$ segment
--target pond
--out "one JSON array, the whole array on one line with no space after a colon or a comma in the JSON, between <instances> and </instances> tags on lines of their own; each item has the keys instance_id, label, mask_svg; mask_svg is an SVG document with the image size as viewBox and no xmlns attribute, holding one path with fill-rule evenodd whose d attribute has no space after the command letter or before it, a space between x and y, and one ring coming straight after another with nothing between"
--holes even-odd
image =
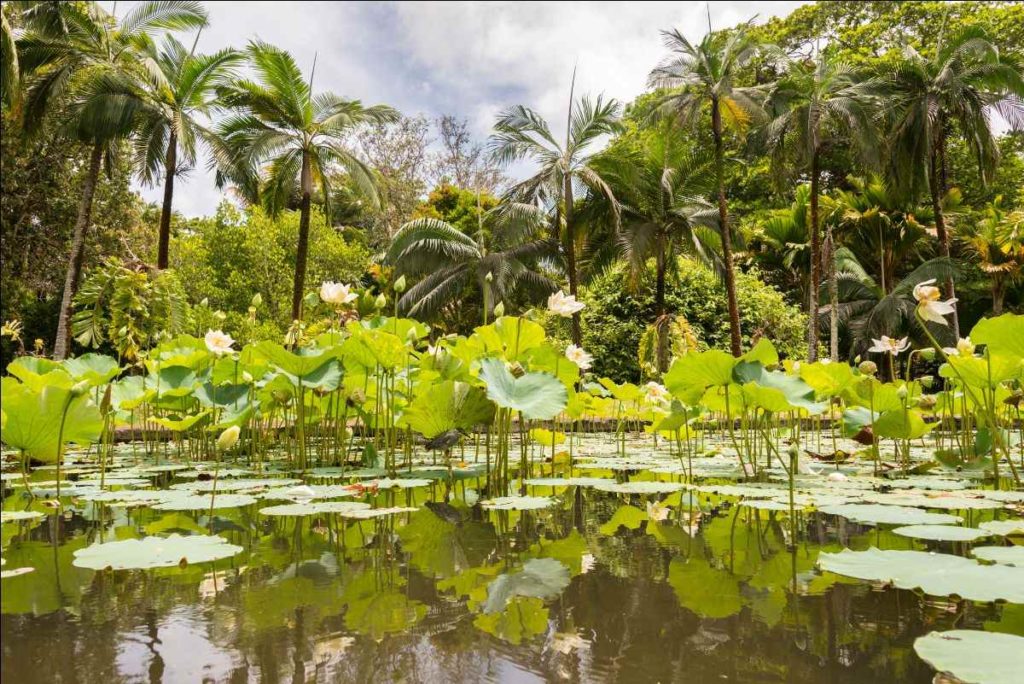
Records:
<instances>
[{"instance_id":1,"label":"pond","mask_svg":"<svg viewBox=\"0 0 1024 684\"><path fill-rule=\"evenodd\" d=\"M786 478L744 483L724 446L692 460L692 473L661 443L630 436L624 448L607 433L576 437L573 467L532 450L534 480L513 481L514 496L488 500L482 462L467 450L453 470L454 486L426 453L395 480L374 469L315 468L303 474L266 464L260 473L236 463L221 467L213 497L212 463L179 463L172 452L157 459L120 444L101 491L96 467L69 455L61 514L43 504L53 476L43 467L30 475L37 499L29 499L18 474L4 474L2 630L4 679L13 682L371 681L828 682L931 682L936 670L915 651L915 641L931 633L965 629L1024 636L1024 570L1014 552L1023 535L1022 492L995 492L960 475L923 475L889 481L874 477L870 466L833 466L795 478L792 517ZM999 563L978 562L970 553L982 547L998 549ZM928 573L935 560L953 558L953 564L938 582ZM872 561L870 549L917 552ZM1001 681L991 671L975 681Z\"/></svg>"}]
</instances>

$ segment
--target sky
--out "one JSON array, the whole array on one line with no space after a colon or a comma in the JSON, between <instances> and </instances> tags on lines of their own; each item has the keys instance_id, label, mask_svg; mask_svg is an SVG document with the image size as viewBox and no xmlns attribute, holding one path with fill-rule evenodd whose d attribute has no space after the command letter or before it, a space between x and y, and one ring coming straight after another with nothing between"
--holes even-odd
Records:
<instances>
[{"instance_id":1,"label":"sky","mask_svg":"<svg viewBox=\"0 0 1024 684\"><path fill-rule=\"evenodd\" d=\"M519 103L534 109L550 121L565 120L572 69L577 68L576 92L617 98L624 104L645 90L647 74L665 55L659 31L678 27L688 38L697 39L707 31L709 9L712 28L728 27L757 15L759 20L785 15L804 2L381 2L248 2L220 1L206 3L211 23L199 36L198 51L208 53L229 45L241 48L254 37L290 51L304 70L309 71L316 56L315 90L327 90L371 104L388 104L408 115L454 114L469 121L471 130L480 139L486 138L499 111ZM191 174L176 181L175 209L187 217L212 213L221 198L203 161ZM139 187L146 200L160 202L161 187ZM113 8L122 17L134 3L121 1Z\"/></svg>"}]
</instances>

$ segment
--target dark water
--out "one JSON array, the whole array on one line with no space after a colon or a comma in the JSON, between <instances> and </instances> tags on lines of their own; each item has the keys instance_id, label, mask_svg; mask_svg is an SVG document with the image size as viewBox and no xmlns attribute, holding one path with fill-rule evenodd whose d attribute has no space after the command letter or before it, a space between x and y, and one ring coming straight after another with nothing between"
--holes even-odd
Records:
<instances>
[{"instance_id":1,"label":"dark water","mask_svg":"<svg viewBox=\"0 0 1024 684\"><path fill-rule=\"evenodd\" d=\"M542 511L486 511L461 505L435 510L422 505L441 496L441 488L379 494L380 505L418 505L419 511L374 521L348 522L331 517L273 518L256 514L259 505L217 511L215 516L81 505L65 517L3 525L4 569L35 566L33 573L2 580L2 673L4 682L479 682L587 681L606 682L930 682L935 673L912 652L914 638L942 628L989 629L1024 634L1024 607L929 599L909 591L876 588L814 570L818 551L846 547L927 548L889 533L814 514L801 519L805 541L791 552L785 546L788 524L769 513L740 509L712 495L696 502L705 509L695 537L683 527L697 509L678 506L668 522L632 521L620 509L630 503L643 510L646 499L582 488L536 488L535 494L557 494L559 505ZM167 532L206 533L211 530L246 549L234 558L178 569L96 572L71 566L74 551L93 543ZM502 611L483 613L489 583L535 558L554 558L569 570L569 585L549 598L516 597ZM606 525L614 514L628 523L615 530ZM7 510L23 495L8 492Z\"/></svg>"}]
</instances>

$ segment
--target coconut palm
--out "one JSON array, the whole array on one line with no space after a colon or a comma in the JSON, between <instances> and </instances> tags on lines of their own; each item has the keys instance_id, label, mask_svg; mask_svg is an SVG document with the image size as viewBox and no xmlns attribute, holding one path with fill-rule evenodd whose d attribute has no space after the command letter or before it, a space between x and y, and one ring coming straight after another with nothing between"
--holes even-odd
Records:
<instances>
[{"instance_id":1,"label":"coconut palm","mask_svg":"<svg viewBox=\"0 0 1024 684\"><path fill-rule=\"evenodd\" d=\"M808 359L816 360L819 332L819 285L821 281L821 225L819 208L821 173L821 156L827 145L845 141L870 165L874 166L877 147L875 123L872 116L876 94L880 91L876 81L861 79L851 67L825 54L820 54L816 60L792 63L785 75L770 87L765 107L771 119L763 131L778 179L784 178L789 170L806 171L810 182L809 206L810 266L808 296ZM838 359L838 340L833 336L830 346L833 360Z\"/></svg>"},{"instance_id":2,"label":"coconut palm","mask_svg":"<svg viewBox=\"0 0 1024 684\"><path fill-rule=\"evenodd\" d=\"M475 284L482 296L484 323L493 308L521 291L534 298L552 293L558 286L538 270L538 264L556 256L558 246L550 239L542 236L547 218L544 213L531 207L520 207L512 211L492 210L480 224L480 229L475 237L465 234L447 222L431 218L415 219L403 225L394 238L385 257L385 262L394 266L397 274L419 280L398 300L399 311L419 318L431 318L458 299L468 286Z\"/></svg>"},{"instance_id":3,"label":"coconut palm","mask_svg":"<svg viewBox=\"0 0 1024 684\"><path fill-rule=\"evenodd\" d=\"M749 36L750 21L729 33L709 33L695 46L677 30L663 31L664 43L671 52L670 56L651 72L649 79L652 86L669 90L660 103L660 110L678 117L687 126L695 126L706 110L710 110L710 123L714 146L716 192L730 323L730 348L735 357L741 354L740 316L738 307L733 259L733 239L724 187L724 132L727 125L743 130L761 111L755 100L756 90L733 85L738 71L752 59L761 47Z\"/></svg>"},{"instance_id":4,"label":"coconut palm","mask_svg":"<svg viewBox=\"0 0 1024 684\"><path fill-rule=\"evenodd\" d=\"M591 164L595 143L604 136L620 130L619 116L620 106L614 99L605 101L603 97L574 99L571 91L565 138L561 143L557 141L548 124L538 113L519 104L500 114L488 146L495 161L503 165L524 159L536 162L539 166L531 176L511 187L505 194L508 206L538 205L552 214L551 229L559 236L564 254L570 294L574 296L578 293L579 277L577 261L578 235L575 202L582 191L603 195L615 204L611 189ZM579 313L572 316L572 338L575 344L582 345Z\"/></svg>"},{"instance_id":5,"label":"coconut palm","mask_svg":"<svg viewBox=\"0 0 1024 684\"><path fill-rule=\"evenodd\" d=\"M274 46L257 41L250 44L247 52L258 80L236 80L219 90L222 105L241 110L224 119L216 128L222 143L216 150L219 183L229 181L257 195L269 212L275 215L284 209L298 183L300 219L292 304L292 318L298 320L301 316L308 247L311 195L318 184L328 210L332 191L330 184L332 167L340 166L373 204L379 203L374 174L345 144L346 137L356 128L365 124L388 123L397 120L397 112L386 105L365 106L357 100L349 100L329 92L313 94L312 77L305 79L291 54Z\"/></svg>"},{"instance_id":6,"label":"coconut palm","mask_svg":"<svg viewBox=\"0 0 1024 684\"><path fill-rule=\"evenodd\" d=\"M922 54L909 45L904 48L902 58L889 72L896 103L892 118L892 140L890 158L890 175L897 189L916 196L926 186L930 196L941 253L949 258L951 239L941 205L948 188L946 140L957 129L976 158L983 179L987 179L997 166L999 154L989 114L995 108L1017 128L1024 124L1024 109L1019 98L1024 97L1024 78L1019 64L997 48L983 27L965 27L947 38L941 34L934 52ZM947 295L954 296L953 282L950 278L946 283ZM951 318L953 331L958 334L958 320L955 312Z\"/></svg>"},{"instance_id":7,"label":"coconut palm","mask_svg":"<svg viewBox=\"0 0 1024 684\"><path fill-rule=\"evenodd\" d=\"M178 30L198 28L206 25L207 15L200 3L167 0L159 2L140 2L119 20L95 3L35 3L26 8L28 32L18 40L19 68L27 77L23 117L26 131L30 134L38 131L47 115L61 106L65 133L92 146L72 239L54 349L55 358L64 359L69 351L72 302L81 277L86 232L91 221L92 204L100 171L105 158L109 169L116 142L131 132L134 121L132 107L119 106L104 108L90 106L91 96L126 74L141 74L144 68L138 49L151 40L150 35L159 29Z\"/></svg>"},{"instance_id":8,"label":"coconut palm","mask_svg":"<svg viewBox=\"0 0 1024 684\"><path fill-rule=\"evenodd\" d=\"M981 269L989 276L993 315L1002 314L1007 285L1019 279L1024 269L1024 210L1005 211L1000 205L1000 197L986 208L983 218L965 229L961 237L967 247L976 258Z\"/></svg>"}]
</instances>

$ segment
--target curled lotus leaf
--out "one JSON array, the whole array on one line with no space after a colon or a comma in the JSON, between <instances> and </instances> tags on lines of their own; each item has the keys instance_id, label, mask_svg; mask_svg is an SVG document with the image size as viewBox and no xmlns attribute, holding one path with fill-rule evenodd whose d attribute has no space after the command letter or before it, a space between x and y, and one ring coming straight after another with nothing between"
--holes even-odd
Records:
<instances>
[{"instance_id":1,"label":"curled lotus leaf","mask_svg":"<svg viewBox=\"0 0 1024 684\"><path fill-rule=\"evenodd\" d=\"M233 556L243 551L242 547L231 544L224 538L214 535L195 535L185 536L174 534L167 537L156 536L105 543L96 543L75 552L73 566L96 570L111 569L116 570L157 568L209 562Z\"/></svg>"}]
</instances>

